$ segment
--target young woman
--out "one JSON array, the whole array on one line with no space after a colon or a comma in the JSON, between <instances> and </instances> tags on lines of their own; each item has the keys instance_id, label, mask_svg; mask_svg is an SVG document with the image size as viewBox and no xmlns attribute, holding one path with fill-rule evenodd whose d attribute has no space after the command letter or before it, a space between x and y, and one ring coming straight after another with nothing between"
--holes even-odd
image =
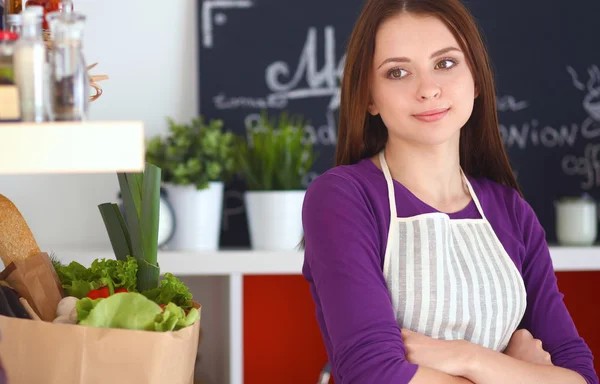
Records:
<instances>
[{"instance_id":1,"label":"young woman","mask_svg":"<svg viewBox=\"0 0 600 384\"><path fill-rule=\"evenodd\" d=\"M336 383L546 383L598 383L591 352L577 331L559 292L543 230L530 206L521 195L499 135L494 84L486 51L471 14L456 0L368 0L351 36L342 84L336 166L311 182L304 202L305 258L303 274L309 282L317 311L317 315Z\"/></svg>"}]
</instances>

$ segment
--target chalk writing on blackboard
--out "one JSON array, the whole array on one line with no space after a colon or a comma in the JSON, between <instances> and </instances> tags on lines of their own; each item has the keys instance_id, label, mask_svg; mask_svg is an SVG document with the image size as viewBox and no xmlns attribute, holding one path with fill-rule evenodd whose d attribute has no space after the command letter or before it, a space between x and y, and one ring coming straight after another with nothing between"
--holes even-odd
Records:
<instances>
[{"instance_id":1,"label":"chalk writing on blackboard","mask_svg":"<svg viewBox=\"0 0 600 384\"><path fill-rule=\"evenodd\" d=\"M206 48L212 48L214 43L213 29L213 10L222 9L248 8L252 7L253 3L247 0L205 0L202 5L202 30L203 46ZM214 21L218 25L224 25L226 18L223 13L214 13L215 20Z\"/></svg>"},{"instance_id":2,"label":"chalk writing on blackboard","mask_svg":"<svg viewBox=\"0 0 600 384\"><path fill-rule=\"evenodd\" d=\"M596 143L587 143L582 156L571 154L564 156L561 163L562 169L565 174L571 176L580 176L584 178L580 185L582 189L589 190L600 187L600 144Z\"/></svg>"},{"instance_id":3,"label":"chalk writing on blackboard","mask_svg":"<svg viewBox=\"0 0 600 384\"><path fill-rule=\"evenodd\" d=\"M527 108L530 104L526 101L516 101L515 97L508 95L509 96L497 97L497 108L499 112L511 111L516 112Z\"/></svg>"},{"instance_id":4,"label":"chalk writing on blackboard","mask_svg":"<svg viewBox=\"0 0 600 384\"><path fill-rule=\"evenodd\" d=\"M589 78L586 85L585 85L578 80L577 72L571 66L567 66L567 71L571 74L574 86L581 91L587 92L584 97L583 102L583 108L589 116L582 124L582 135L586 138L590 139L600 137L600 70L597 65L591 65L588 69Z\"/></svg>"},{"instance_id":5,"label":"chalk writing on blackboard","mask_svg":"<svg viewBox=\"0 0 600 384\"><path fill-rule=\"evenodd\" d=\"M571 75L574 87L585 92L582 105L588 116L583 122L562 124L558 127L541 124L539 119L532 119L528 122L517 124L513 123L507 124L500 124L500 131L503 141L507 148L514 148L525 151L528 147L561 148L571 148L572 150L564 154L560 163L563 173L568 176L578 176L583 179L579 186L584 190L589 190L600 187L600 144L595 139L600 136L600 71L595 64L588 68L589 79L585 85L580 81L576 71L571 66L567 66L567 72ZM575 153L576 144L580 141L584 141L585 145L582 153ZM511 95L504 100L515 100Z\"/></svg>"},{"instance_id":6,"label":"chalk writing on blackboard","mask_svg":"<svg viewBox=\"0 0 600 384\"><path fill-rule=\"evenodd\" d=\"M317 40L317 29L313 27L308 28L306 39L292 78L287 83L281 82L280 77L290 77L290 65L283 61L275 61L266 68L265 78L267 87L278 97L283 97L289 100L310 98L331 97L328 109L338 109L340 104L339 83L342 76L346 55L342 56L340 60L336 60L335 29L331 26L326 26L324 30L324 63L321 69L317 68L318 47Z\"/></svg>"}]
</instances>

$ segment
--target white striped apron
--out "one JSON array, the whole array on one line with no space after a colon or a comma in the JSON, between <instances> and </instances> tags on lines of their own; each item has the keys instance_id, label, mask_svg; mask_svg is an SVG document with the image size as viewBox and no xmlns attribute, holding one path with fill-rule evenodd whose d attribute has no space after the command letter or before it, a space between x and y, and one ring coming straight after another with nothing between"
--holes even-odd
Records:
<instances>
[{"instance_id":1,"label":"white striped apron","mask_svg":"<svg viewBox=\"0 0 600 384\"><path fill-rule=\"evenodd\" d=\"M433 338L449 340L466 340L497 351L503 351L524 315L526 304L526 292L522 277L488 222L469 181L460 171L482 219L452 219L445 213L429 213L406 218L397 217L393 181L383 151L378 155L387 182L391 217L383 271L397 320L401 328L406 328Z\"/></svg>"}]
</instances>

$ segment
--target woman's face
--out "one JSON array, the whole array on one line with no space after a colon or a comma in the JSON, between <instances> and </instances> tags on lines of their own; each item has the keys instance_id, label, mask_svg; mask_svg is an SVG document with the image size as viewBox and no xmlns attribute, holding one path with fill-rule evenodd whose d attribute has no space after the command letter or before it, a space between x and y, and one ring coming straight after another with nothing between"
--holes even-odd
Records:
<instances>
[{"instance_id":1,"label":"woman's face","mask_svg":"<svg viewBox=\"0 0 600 384\"><path fill-rule=\"evenodd\" d=\"M473 109L475 94L474 80L464 54L455 38L443 22L434 17L418 16L402 13L382 23L377 33L371 79L371 102L368 112L374 115L380 114L383 121L388 129L390 141L397 140L420 145L439 145L450 141L457 143L461 127L468 121Z\"/></svg>"}]
</instances>

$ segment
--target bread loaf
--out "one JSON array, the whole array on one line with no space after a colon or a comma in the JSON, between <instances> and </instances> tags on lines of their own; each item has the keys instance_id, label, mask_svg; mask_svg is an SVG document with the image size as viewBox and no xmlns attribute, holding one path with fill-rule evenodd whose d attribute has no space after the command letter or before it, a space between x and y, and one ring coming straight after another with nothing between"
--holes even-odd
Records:
<instances>
[{"instance_id":1,"label":"bread loaf","mask_svg":"<svg viewBox=\"0 0 600 384\"><path fill-rule=\"evenodd\" d=\"M5 266L16 260L23 260L40 252L38 245L29 227L19 211L13 203L7 198L0 194L0 256Z\"/></svg>"}]
</instances>

